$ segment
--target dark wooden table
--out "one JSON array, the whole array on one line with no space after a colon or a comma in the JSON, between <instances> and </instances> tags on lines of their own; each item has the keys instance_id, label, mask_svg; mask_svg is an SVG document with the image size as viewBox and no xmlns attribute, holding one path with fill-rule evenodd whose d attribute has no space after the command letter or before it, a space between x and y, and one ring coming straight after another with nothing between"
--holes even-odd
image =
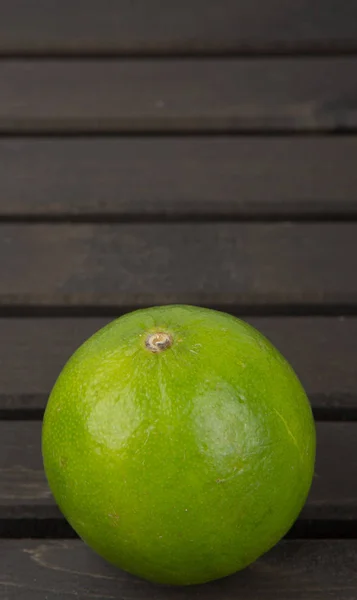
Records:
<instances>
[{"instance_id":1,"label":"dark wooden table","mask_svg":"<svg viewBox=\"0 0 357 600\"><path fill-rule=\"evenodd\" d=\"M341 4L339 0L111 0L0 0L0 600L112 599L129 600L357 600L357 1ZM307 389L317 421L318 443L316 474L309 499L292 531L276 548L244 572L206 586L170 589L142 582L105 564L77 539L55 505L45 481L40 454L41 419L49 391L66 358L88 336L112 318L136 307L173 302L193 303L222 309L247 319L268 336L291 361Z\"/></svg>"}]
</instances>

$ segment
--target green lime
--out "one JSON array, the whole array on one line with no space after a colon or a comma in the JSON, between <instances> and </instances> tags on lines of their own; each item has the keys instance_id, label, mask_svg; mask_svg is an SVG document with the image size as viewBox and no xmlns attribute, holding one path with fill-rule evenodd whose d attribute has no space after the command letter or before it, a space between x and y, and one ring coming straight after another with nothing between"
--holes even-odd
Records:
<instances>
[{"instance_id":1,"label":"green lime","mask_svg":"<svg viewBox=\"0 0 357 600\"><path fill-rule=\"evenodd\" d=\"M125 570L152 581L173 584L196 584L225 576L245 567L273 546L293 524L306 499L312 480L315 455L315 428L309 403L300 382L285 359L259 332L244 322L226 314L202 308L178 305L151 308L127 314L104 327L79 348L64 367L50 396L43 424L43 455L46 475L60 509L81 538L107 560Z\"/></svg>"}]
</instances>

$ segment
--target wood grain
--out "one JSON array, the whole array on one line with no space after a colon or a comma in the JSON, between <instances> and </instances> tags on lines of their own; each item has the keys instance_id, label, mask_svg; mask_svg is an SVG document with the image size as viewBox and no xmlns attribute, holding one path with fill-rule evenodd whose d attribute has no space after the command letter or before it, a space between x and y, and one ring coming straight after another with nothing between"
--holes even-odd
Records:
<instances>
[{"instance_id":1,"label":"wood grain","mask_svg":"<svg viewBox=\"0 0 357 600\"><path fill-rule=\"evenodd\" d=\"M84 53L163 54L169 53L194 54L240 52L251 52L348 51L356 48L356 32L357 10L354 2L350 3L341 10L338 0L290 1L267 0L264 4L256 0L247 3L242 0L222 0L218 3L211 0L172 0L168 2L161 0L107 0L103 3L98 0L77 0L75 8L70 0L54 1L34 0L30 3L25 0L0 0L0 51L4 54L32 53L41 55L49 53L62 54Z\"/></svg>"},{"instance_id":2,"label":"wood grain","mask_svg":"<svg viewBox=\"0 0 357 600\"><path fill-rule=\"evenodd\" d=\"M357 354L357 318L291 317L258 317L245 319L271 340L291 363L301 379L317 415L321 415L321 411L328 411L336 418L357 409L357 376L355 366L355 358ZM107 323L110 319L98 318L13 318L0 320L0 410L43 410L54 382L67 359L88 337Z\"/></svg>"},{"instance_id":3,"label":"wood grain","mask_svg":"<svg viewBox=\"0 0 357 600\"><path fill-rule=\"evenodd\" d=\"M42 424L37 421L0 421L0 436L2 447L0 458L0 473L2 482L0 489L0 519L42 518L63 519L52 498L43 471L40 445ZM350 459L357 453L357 423L329 423L317 422L317 456L316 471L311 493L300 517L301 521L316 520L357 520L357 496L356 492L357 470L357 462Z\"/></svg>"},{"instance_id":4,"label":"wood grain","mask_svg":"<svg viewBox=\"0 0 357 600\"><path fill-rule=\"evenodd\" d=\"M158 217L163 218L222 217L252 218L279 217L300 218L357 215L357 171L354 163L357 152L357 137L188 137L136 137L100 138L0 138L0 217L13 218L89 218L112 219Z\"/></svg>"},{"instance_id":5,"label":"wood grain","mask_svg":"<svg viewBox=\"0 0 357 600\"><path fill-rule=\"evenodd\" d=\"M354 600L357 583L357 544L356 540L315 541L311 540L297 541L284 541L267 554L245 570L230 577L209 584L184 588L171 588L147 583L116 569L103 561L79 540L54 541L16 540L0 540L0 600L56 600L60 597L66 599L89 600L93 599L134 600L235 600L239 597L249 600L324 600Z\"/></svg>"},{"instance_id":6,"label":"wood grain","mask_svg":"<svg viewBox=\"0 0 357 600\"><path fill-rule=\"evenodd\" d=\"M51 60L0 60L0 133L43 132L79 133L122 132L175 132L294 131L333 131L354 130L357 125L357 97L354 83L357 66L357 57L338 58L263 59L255 60L231 59L181 60Z\"/></svg>"},{"instance_id":7,"label":"wood grain","mask_svg":"<svg viewBox=\"0 0 357 600\"><path fill-rule=\"evenodd\" d=\"M342 306L344 310L355 307L357 300L357 279L353 276L357 262L357 223L262 223L164 224L127 225L3 224L0 228L0 271L1 275L0 306L26 305L67 307L74 306L107 306L120 308L170 303L183 303L222 306L227 309L239 311L242 307L258 308L297 306L302 307L323 306L325 310L331 307Z\"/></svg>"}]
</instances>

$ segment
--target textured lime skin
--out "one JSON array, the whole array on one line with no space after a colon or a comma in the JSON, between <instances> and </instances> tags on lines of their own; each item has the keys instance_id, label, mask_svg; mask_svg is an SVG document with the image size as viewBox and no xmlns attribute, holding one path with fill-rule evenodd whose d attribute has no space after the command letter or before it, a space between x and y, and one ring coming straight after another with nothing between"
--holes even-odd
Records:
<instances>
[{"instance_id":1,"label":"textured lime skin","mask_svg":"<svg viewBox=\"0 0 357 600\"><path fill-rule=\"evenodd\" d=\"M243 568L269 549L286 533L302 508L311 484L315 457L315 429L309 403L300 382L285 359L261 334L249 325L227 314L191 306L166 306L137 311L119 318L98 332L80 347L64 367L52 391L44 418L42 447L46 475L58 505L70 523L84 541L106 559L125 570L152 581L184 585L204 582L225 576ZM151 353L144 344L148 334L159 331L171 333L173 345L160 353Z\"/></svg>"}]
</instances>

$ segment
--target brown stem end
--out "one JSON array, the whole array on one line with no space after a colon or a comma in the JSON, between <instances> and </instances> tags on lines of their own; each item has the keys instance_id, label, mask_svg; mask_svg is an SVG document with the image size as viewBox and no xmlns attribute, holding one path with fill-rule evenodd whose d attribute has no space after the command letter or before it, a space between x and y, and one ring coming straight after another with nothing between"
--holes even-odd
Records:
<instances>
[{"instance_id":1,"label":"brown stem end","mask_svg":"<svg viewBox=\"0 0 357 600\"><path fill-rule=\"evenodd\" d=\"M159 353L171 347L173 343L173 338L169 333L163 332L156 332L148 335L146 339L145 344L146 348L153 353Z\"/></svg>"}]
</instances>

